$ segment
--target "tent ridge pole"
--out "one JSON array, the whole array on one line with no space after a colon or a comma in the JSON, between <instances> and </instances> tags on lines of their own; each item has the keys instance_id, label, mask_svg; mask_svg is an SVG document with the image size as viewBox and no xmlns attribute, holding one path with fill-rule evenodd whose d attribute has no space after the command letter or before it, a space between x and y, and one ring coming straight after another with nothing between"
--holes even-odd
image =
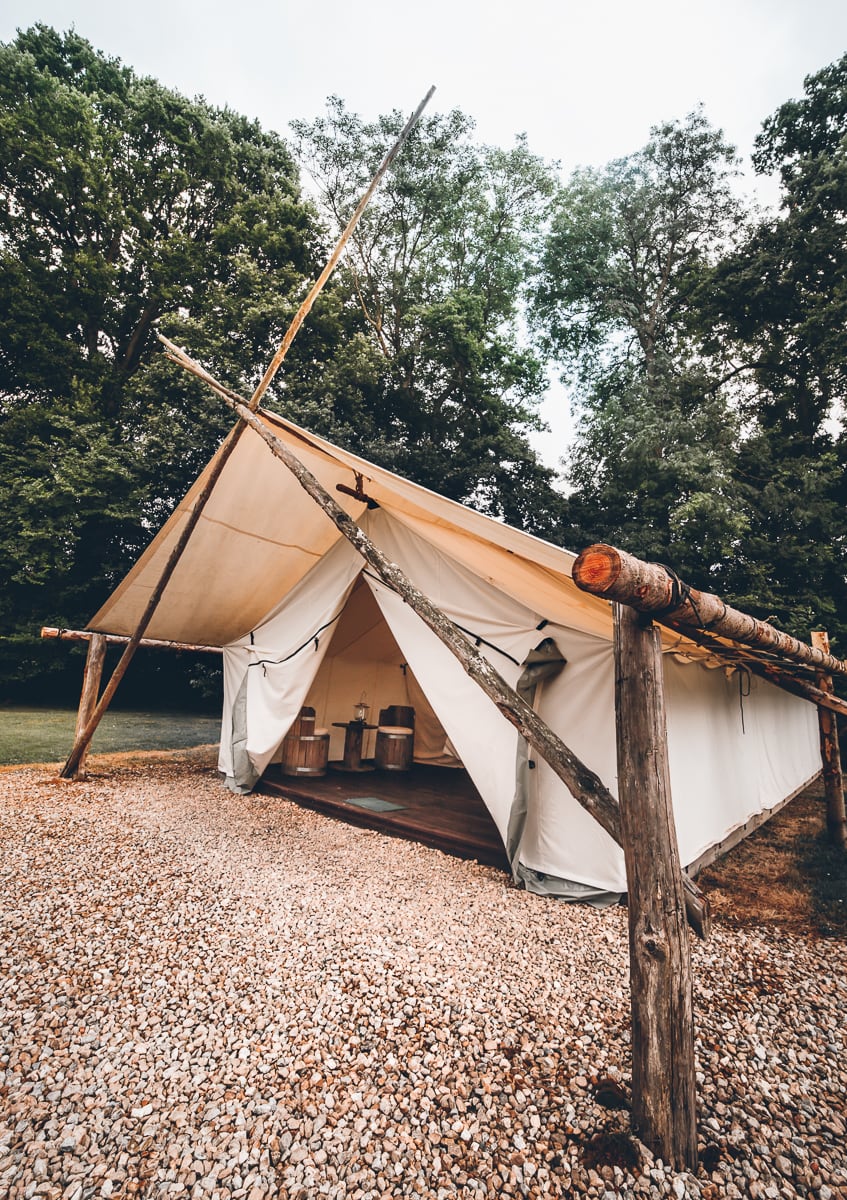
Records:
<instances>
[{"instance_id":1,"label":"tent ridge pole","mask_svg":"<svg viewBox=\"0 0 847 1200\"><path fill-rule=\"evenodd\" d=\"M733 608L716 595L693 588L683 582L665 565L645 561L617 548L601 543L584 549L573 564L573 580L577 587L591 594L625 604L662 623L716 634L747 646L776 653L787 659L815 667L833 674L847 675L847 662L776 629L773 625Z\"/></svg>"}]
</instances>

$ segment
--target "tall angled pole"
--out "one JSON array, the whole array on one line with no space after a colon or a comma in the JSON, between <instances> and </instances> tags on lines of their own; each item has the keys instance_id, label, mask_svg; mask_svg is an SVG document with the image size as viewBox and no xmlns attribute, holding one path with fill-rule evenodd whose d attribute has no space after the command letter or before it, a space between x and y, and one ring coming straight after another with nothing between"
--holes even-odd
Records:
<instances>
[{"instance_id":1,"label":"tall angled pole","mask_svg":"<svg viewBox=\"0 0 847 1200\"><path fill-rule=\"evenodd\" d=\"M246 426L240 418L223 444L213 464L202 490L196 499L133 633L99 700L82 728L77 730L73 747L59 774L62 779L78 778L81 763L95 732L113 697L141 641L209 499ZM255 412L284 359L295 337L336 265L344 249L382 178L406 141L435 90L433 85L420 103L383 159L369 186L342 234L328 262L295 315L278 349L249 402L249 409Z\"/></svg>"}]
</instances>

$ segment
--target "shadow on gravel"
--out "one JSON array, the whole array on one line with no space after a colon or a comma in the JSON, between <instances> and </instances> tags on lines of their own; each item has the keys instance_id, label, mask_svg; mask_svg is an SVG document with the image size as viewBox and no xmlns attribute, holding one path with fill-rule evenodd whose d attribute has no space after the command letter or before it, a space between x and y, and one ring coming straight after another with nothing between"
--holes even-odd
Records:
<instances>
[{"instance_id":1,"label":"shadow on gravel","mask_svg":"<svg viewBox=\"0 0 847 1200\"><path fill-rule=\"evenodd\" d=\"M847 855L829 841L824 831L807 846L801 860L801 866L810 881L812 896L813 914L818 933L823 936L847 937Z\"/></svg>"},{"instance_id":2,"label":"shadow on gravel","mask_svg":"<svg viewBox=\"0 0 847 1200\"><path fill-rule=\"evenodd\" d=\"M598 1171L603 1167L610 1166L634 1173L639 1172L641 1165L641 1157L637 1144L630 1134L622 1131L603 1131L593 1136L582 1148L582 1162L586 1169Z\"/></svg>"}]
</instances>

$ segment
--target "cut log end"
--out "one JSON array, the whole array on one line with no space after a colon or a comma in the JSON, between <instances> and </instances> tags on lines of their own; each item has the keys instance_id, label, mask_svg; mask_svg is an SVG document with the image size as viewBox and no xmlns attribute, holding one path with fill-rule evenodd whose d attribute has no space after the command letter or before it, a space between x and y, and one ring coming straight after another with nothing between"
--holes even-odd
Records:
<instances>
[{"instance_id":1,"label":"cut log end","mask_svg":"<svg viewBox=\"0 0 847 1200\"><path fill-rule=\"evenodd\" d=\"M572 571L574 582L581 588L596 594L602 594L613 587L621 572L622 562L620 552L613 547L605 544L595 544L580 553L573 565Z\"/></svg>"}]
</instances>

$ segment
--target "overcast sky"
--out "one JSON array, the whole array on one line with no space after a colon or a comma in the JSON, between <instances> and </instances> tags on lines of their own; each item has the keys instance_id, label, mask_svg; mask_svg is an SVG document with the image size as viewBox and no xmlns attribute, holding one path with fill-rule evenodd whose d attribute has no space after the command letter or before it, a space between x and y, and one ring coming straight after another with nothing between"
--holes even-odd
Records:
<instances>
[{"instance_id":1,"label":"overcast sky","mask_svg":"<svg viewBox=\"0 0 847 1200\"><path fill-rule=\"evenodd\" d=\"M398 0L230 0L141 0L1 0L0 42L39 20L65 31L72 26L98 49L184 93L242 112L286 136L290 119L318 116L328 95L339 94L350 108L368 118L394 108L411 111L432 82L437 88L430 112L459 107L475 119L480 140L507 146L518 132L526 132L531 150L570 169L578 165L599 165L640 148L657 122L682 117L700 103L746 158L763 119L785 100L802 94L804 78L847 52L847 0L521 0L425 0L415 5ZM764 188L761 199L772 200L774 192Z\"/></svg>"}]
</instances>

